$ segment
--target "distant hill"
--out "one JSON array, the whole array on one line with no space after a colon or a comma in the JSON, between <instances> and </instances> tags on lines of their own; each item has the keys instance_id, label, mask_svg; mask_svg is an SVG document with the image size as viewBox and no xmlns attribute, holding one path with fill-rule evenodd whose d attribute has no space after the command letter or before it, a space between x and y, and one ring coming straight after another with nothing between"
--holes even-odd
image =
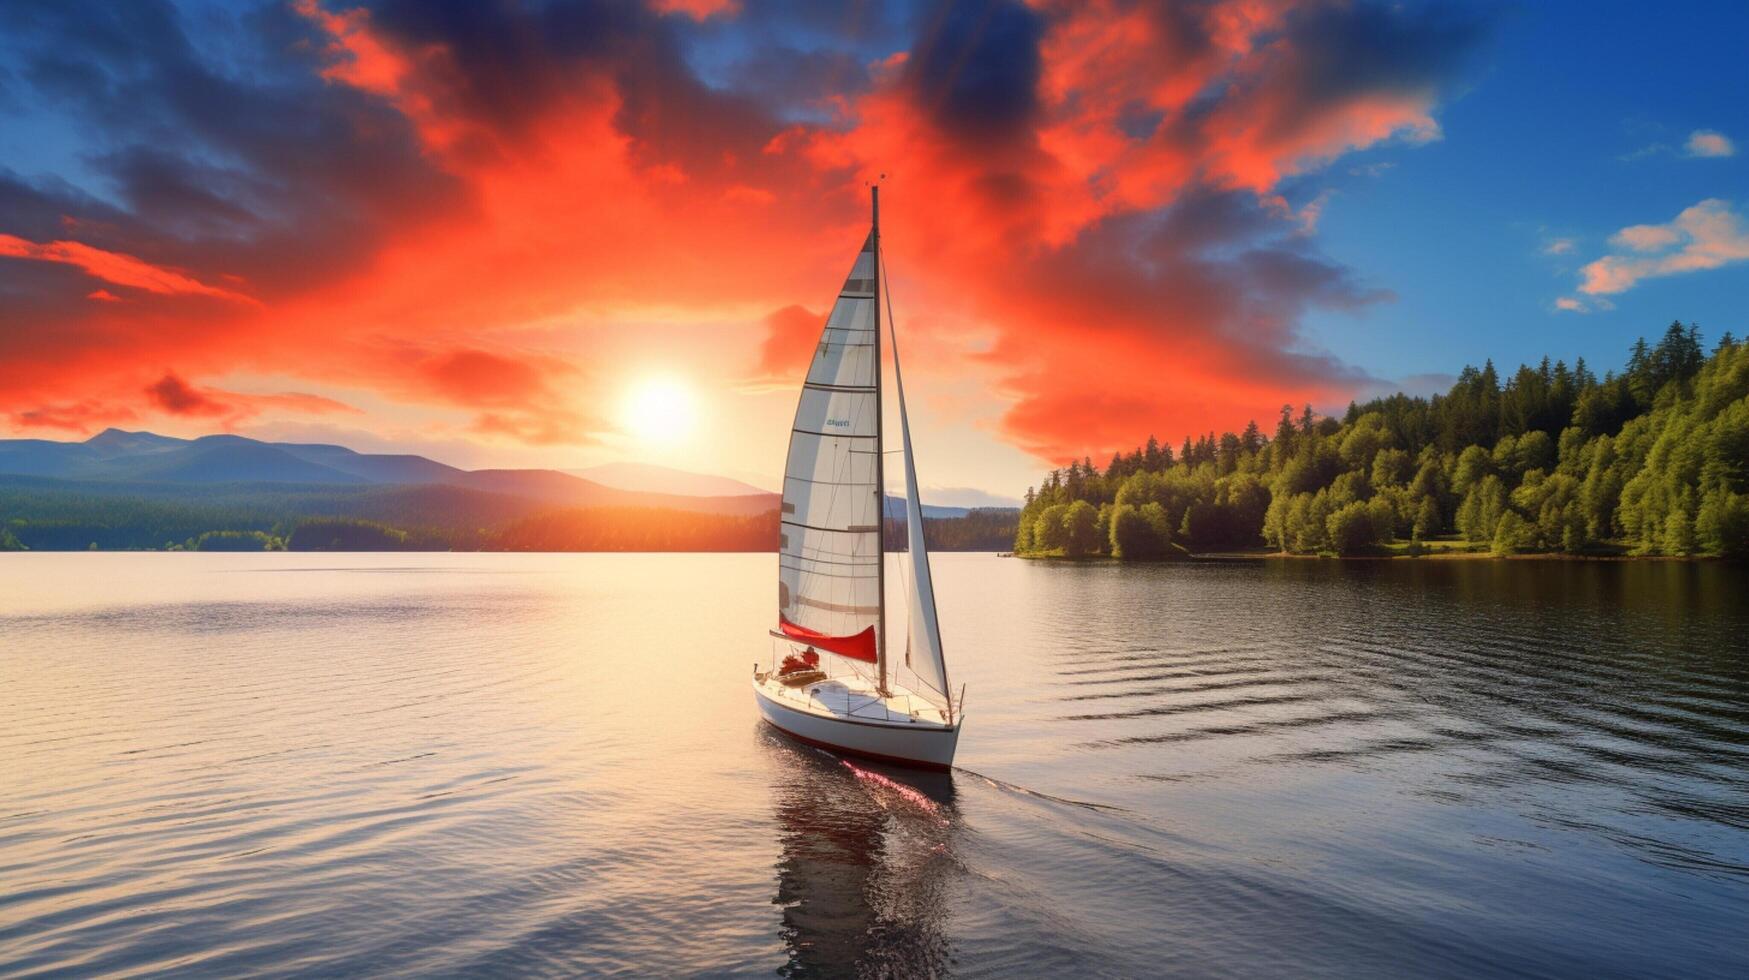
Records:
<instances>
[{"instance_id":1,"label":"distant hill","mask_svg":"<svg viewBox=\"0 0 1749 980\"><path fill-rule=\"evenodd\" d=\"M941 506L923 503L922 508L925 519L948 519L965 517L975 509L993 509L991 508L974 508L959 506ZM904 520L908 511L907 503L904 497L888 494L885 499L885 517L890 520ZM1019 508L1012 508L1017 514ZM992 508L999 511L1005 508Z\"/></svg>"},{"instance_id":2,"label":"distant hill","mask_svg":"<svg viewBox=\"0 0 1749 980\"><path fill-rule=\"evenodd\" d=\"M39 550L288 547L389 547L398 550L770 550L775 548L779 496L735 480L640 464L616 464L587 471L623 486L555 470L525 469L465 470L415 455L360 453L339 445L267 442L224 433L189 440L110 428L84 442L0 439L0 549L14 545ZM990 550L1013 538L1015 510L925 506L926 534L947 549ZM886 498L891 542L903 542L904 499Z\"/></svg>"},{"instance_id":3,"label":"distant hill","mask_svg":"<svg viewBox=\"0 0 1749 980\"><path fill-rule=\"evenodd\" d=\"M318 486L439 484L523 497L548 505L575 507L644 507L730 515L750 515L777 508L778 496L728 479L674 471L665 491L652 476L650 489L626 489L555 470L527 469L464 470L415 455L360 453L339 445L267 442L229 434L183 439L110 428L81 443L31 439L0 440L0 475L34 476L93 483L161 484L190 486L228 484L288 484Z\"/></svg>"},{"instance_id":4,"label":"distant hill","mask_svg":"<svg viewBox=\"0 0 1749 980\"><path fill-rule=\"evenodd\" d=\"M309 461L272 445L250 441L220 441L222 437L207 437L182 447L114 457L103 461L104 477L142 482L211 484L260 482L316 484L352 484L373 482L361 476Z\"/></svg>"},{"instance_id":5,"label":"distant hill","mask_svg":"<svg viewBox=\"0 0 1749 980\"><path fill-rule=\"evenodd\" d=\"M570 474L613 488L633 491L695 496L767 495L772 492L732 478L692 472L658 465L632 462L614 462L581 469L566 470Z\"/></svg>"}]
</instances>

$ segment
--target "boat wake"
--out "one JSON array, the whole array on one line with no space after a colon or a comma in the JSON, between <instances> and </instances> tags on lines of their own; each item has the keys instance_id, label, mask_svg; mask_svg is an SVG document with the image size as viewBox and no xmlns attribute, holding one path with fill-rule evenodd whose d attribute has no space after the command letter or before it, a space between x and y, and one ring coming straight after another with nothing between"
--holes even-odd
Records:
<instances>
[{"instance_id":1,"label":"boat wake","mask_svg":"<svg viewBox=\"0 0 1749 980\"><path fill-rule=\"evenodd\" d=\"M1032 789L989 776L964 767L955 767L954 772L964 774L982 781L992 787L1007 792L1053 803L1112 813L1132 813L1128 809L1115 805L1062 797Z\"/></svg>"}]
</instances>

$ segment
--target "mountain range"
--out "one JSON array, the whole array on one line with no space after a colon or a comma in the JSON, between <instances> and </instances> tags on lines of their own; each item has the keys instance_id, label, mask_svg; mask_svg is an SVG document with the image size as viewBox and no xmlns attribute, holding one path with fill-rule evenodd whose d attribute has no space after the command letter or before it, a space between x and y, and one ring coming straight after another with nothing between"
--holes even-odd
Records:
<instances>
[{"instance_id":1,"label":"mountain range","mask_svg":"<svg viewBox=\"0 0 1749 980\"><path fill-rule=\"evenodd\" d=\"M570 469L565 472L603 485L625 490L704 496L770 495L771 491L728 477L698 473L653 464L629 462L613 462L579 469Z\"/></svg>"},{"instance_id":2,"label":"mountain range","mask_svg":"<svg viewBox=\"0 0 1749 980\"><path fill-rule=\"evenodd\" d=\"M461 469L419 455L362 453L334 444L268 442L225 433L188 439L110 428L81 442L28 439L0 440L0 475L74 481L85 488L152 487L155 496L174 491L174 487L240 489L241 484L287 487L390 487L449 486L516 497L546 505L577 508L610 507L656 508L723 515L754 515L778 509L780 495L728 478L639 463L613 463L573 472L545 469ZM964 517L967 508L924 505L925 517ZM902 517L906 511L902 499L888 498L888 516Z\"/></svg>"}]
</instances>

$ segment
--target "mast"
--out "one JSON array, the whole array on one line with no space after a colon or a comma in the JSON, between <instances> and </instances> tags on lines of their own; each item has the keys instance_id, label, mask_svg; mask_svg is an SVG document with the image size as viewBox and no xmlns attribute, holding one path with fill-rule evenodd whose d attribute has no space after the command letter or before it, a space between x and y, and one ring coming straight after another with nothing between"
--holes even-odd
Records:
<instances>
[{"instance_id":1,"label":"mast","mask_svg":"<svg viewBox=\"0 0 1749 980\"><path fill-rule=\"evenodd\" d=\"M877 588L879 596L879 608L876 638L877 691L883 697L888 696L887 673L887 604L885 588L885 519L883 414L881 392L880 326L881 322L878 183L871 186L871 236L874 248L874 331L873 358L875 378L874 406L875 411L875 488L877 540Z\"/></svg>"}]
</instances>

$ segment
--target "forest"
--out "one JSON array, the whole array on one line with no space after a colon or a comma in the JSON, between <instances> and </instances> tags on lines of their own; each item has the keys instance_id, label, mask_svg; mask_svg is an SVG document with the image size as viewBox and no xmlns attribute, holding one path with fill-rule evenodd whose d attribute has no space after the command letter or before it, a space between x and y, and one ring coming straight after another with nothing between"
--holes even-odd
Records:
<instances>
[{"instance_id":1,"label":"forest","mask_svg":"<svg viewBox=\"0 0 1749 980\"><path fill-rule=\"evenodd\" d=\"M1465 368L1447 394L1426 398L1397 394L1350 406L1340 420L1284 405L1272 435L1253 422L1242 432L1187 439L1176 453L1152 438L1132 452L1114 454L1103 472L1088 458L1051 472L1040 487L1029 489L1014 537L1017 555L1159 560L1211 552L1252 551L1350 556L1466 551L1527 554L1749 557L1749 344L1726 333L1708 353L1697 327L1677 322L1654 344L1636 342L1623 368L1597 377L1583 360L1525 365L1503 381L1492 364Z\"/></svg>"}]
</instances>

